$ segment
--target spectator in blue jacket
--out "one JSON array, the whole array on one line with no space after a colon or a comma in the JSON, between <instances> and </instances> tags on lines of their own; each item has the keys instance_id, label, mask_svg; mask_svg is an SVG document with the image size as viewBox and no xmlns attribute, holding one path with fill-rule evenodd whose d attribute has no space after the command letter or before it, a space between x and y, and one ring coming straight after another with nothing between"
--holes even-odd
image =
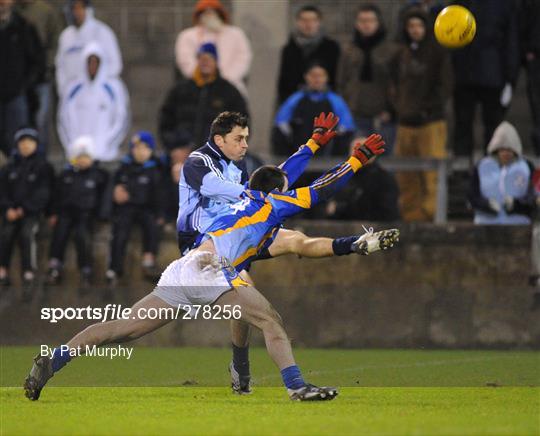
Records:
<instances>
[{"instance_id":1,"label":"spectator in blue jacket","mask_svg":"<svg viewBox=\"0 0 540 436\"><path fill-rule=\"evenodd\" d=\"M356 126L352 114L343 98L329 89L328 85L329 75L324 66L319 63L312 63L306 70L304 77L306 84L304 88L291 95L278 110L275 120L272 134L273 152L278 155L290 155L303 143L310 137L312 131L313 119L322 112L334 112L340 119L337 129L338 135L330 146L325 148L325 152L337 155L345 155L348 151L348 145L355 132Z\"/></svg>"},{"instance_id":2,"label":"spectator in blue jacket","mask_svg":"<svg viewBox=\"0 0 540 436\"><path fill-rule=\"evenodd\" d=\"M469 195L469 200L475 212L474 220L475 224L502 225L531 225L531 218L536 208L536 196L532 180L534 168L522 155L522 147L521 140L515 128L509 123L504 120L497 128L488 146L488 156L482 158L475 169Z\"/></svg>"}]
</instances>

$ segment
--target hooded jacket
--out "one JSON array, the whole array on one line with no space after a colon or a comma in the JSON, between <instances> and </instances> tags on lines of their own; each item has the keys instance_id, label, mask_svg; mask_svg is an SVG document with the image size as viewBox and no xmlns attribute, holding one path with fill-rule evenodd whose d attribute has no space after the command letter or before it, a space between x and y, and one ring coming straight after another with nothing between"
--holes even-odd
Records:
<instances>
[{"instance_id":1,"label":"hooded jacket","mask_svg":"<svg viewBox=\"0 0 540 436\"><path fill-rule=\"evenodd\" d=\"M118 155L118 150L129 129L129 98L122 80L108 76L108 65L100 46L96 43L91 43L85 48L83 57L84 61L81 65L80 78L69 85L60 102L57 121L59 135L67 155L71 155L70 147L76 138L85 135L91 136L96 147L91 153L96 160L109 161L116 159ZM95 77L91 81L87 68L87 59L92 55L97 56L100 60L99 68Z\"/></svg>"},{"instance_id":2,"label":"hooded jacket","mask_svg":"<svg viewBox=\"0 0 540 436\"><path fill-rule=\"evenodd\" d=\"M535 208L535 197L532 179L534 166L522 157L522 147L520 138L515 128L509 123L504 120L497 128L488 146L489 155L480 160L474 172L469 196L469 200L475 211L474 223L479 224L519 224L526 225L531 223L531 216ZM494 154L501 149L511 149L518 157L508 165L501 166ZM509 197L513 198L514 208L510 213L505 210L505 200ZM496 213L490 205L490 200L494 201L499 205L500 211Z\"/></svg>"},{"instance_id":3,"label":"hooded jacket","mask_svg":"<svg viewBox=\"0 0 540 436\"><path fill-rule=\"evenodd\" d=\"M86 46L93 41L97 42L102 48L104 63L107 63L107 74L113 77L118 77L122 71L122 59L116 36L109 26L93 17L91 9L87 8L86 12L87 16L83 24L79 28L72 24L68 27L60 34L57 54L55 59L56 71L56 82L58 91L60 95L67 91L70 83L80 77L81 63L85 62L83 53Z\"/></svg>"}]
</instances>

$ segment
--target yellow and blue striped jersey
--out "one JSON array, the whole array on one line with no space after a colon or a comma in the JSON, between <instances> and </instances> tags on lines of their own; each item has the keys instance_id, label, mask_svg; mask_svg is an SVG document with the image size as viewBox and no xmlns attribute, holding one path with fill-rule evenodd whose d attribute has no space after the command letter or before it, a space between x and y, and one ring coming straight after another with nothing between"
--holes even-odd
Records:
<instances>
[{"instance_id":1,"label":"yellow and blue striped jersey","mask_svg":"<svg viewBox=\"0 0 540 436\"><path fill-rule=\"evenodd\" d=\"M247 268L261 250L268 247L274 239L283 222L289 217L312 207L319 202L325 200L344 185L350 178L362 165L356 158L352 157L349 160L334 168L313 182L310 186L284 192L273 191L268 194L260 191L246 190L241 201L229 205L228 210L216 217L210 225L205 233L198 238L199 243L209 238L213 240L218 255L225 257L239 271Z\"/></svg>"}]
</instances>

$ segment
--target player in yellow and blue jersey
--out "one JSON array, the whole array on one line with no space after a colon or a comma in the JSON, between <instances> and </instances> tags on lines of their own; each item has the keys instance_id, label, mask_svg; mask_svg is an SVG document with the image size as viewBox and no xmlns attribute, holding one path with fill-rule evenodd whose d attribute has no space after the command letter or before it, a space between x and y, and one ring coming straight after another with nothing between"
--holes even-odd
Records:
<instances>
[{"instance_id":1,"label":"player in yellow and blue jersey","mask_svg":"<svg viewBox=\"0 0 540 436\"><path fill-rule=\"evenodd\" d=\"M67 344L55 349L52 357L38 355L24 386L28 399L37 400L45 383L74 357L79 355L69 350L86 350L88 346L124 342L138 338L166 324L175 318L148 319L140 315L153 310L187 308L191 310L197 305L209 305L223 309L229 307L241 307L240 319L262 330L269 354L280 370L284 384L291 399L302 401L325 400L333 399L337 394L336 388L317 387L305 382L294 359L290 343L279 316L262 294L239 276L238 272L245 268L272 238L285 219L329 197L343 185L358 170L384 151L382 138L378 135L372 135L364 143L355 145L353 156L318 179L309 186L289 191L287 174L279 167L263 166L250 176L249 187L241 201L230 206L228 212L220 214L199 239L200 245L185 256L171 263L163 273L154 291L135 304L131 310L132 316L113 321L97 323L89 327L70 340ZM352 237L331 241L341 246L340 250L364 254L376 248L368 246L375 240L365 237ZM397 240L399 232L395 229L379 233L374 244L378 248L387 249Z\"/></svg>"}]
</instances>

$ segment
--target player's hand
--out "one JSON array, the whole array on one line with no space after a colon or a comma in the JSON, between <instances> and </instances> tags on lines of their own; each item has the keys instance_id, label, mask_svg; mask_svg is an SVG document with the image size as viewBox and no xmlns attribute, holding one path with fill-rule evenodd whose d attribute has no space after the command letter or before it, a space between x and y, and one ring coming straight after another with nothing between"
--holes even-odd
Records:
<instances>
[{"instance_id":1,"label":"player's hand","mask_svg":"<svg viewBox=\"0 0 540 436\"><path fill-rule=\"evenodd\" d=\"M359 142L354 145L353 156L357 158L364 165L369 163L375 159L379 155L383 154L385 150L384 149L385 142L383 140L381 135L377 134L372 134L366 139L364 143Z\"/></svg>"},{"instance_id":2,"label":"player's hand","mask_svg":"<svg viewBox=\"0 0 540 436\"><path fill-rule=\"evenodd\" d=\"M320 146L326 145L331 139L337 135L337 132L333 130L339 122L339 117L335 116L332 112L327 113L329 114L322 113L314 119L314 125L313 132L311 138L313 140Z\"/></svg>"}]
</instances>

